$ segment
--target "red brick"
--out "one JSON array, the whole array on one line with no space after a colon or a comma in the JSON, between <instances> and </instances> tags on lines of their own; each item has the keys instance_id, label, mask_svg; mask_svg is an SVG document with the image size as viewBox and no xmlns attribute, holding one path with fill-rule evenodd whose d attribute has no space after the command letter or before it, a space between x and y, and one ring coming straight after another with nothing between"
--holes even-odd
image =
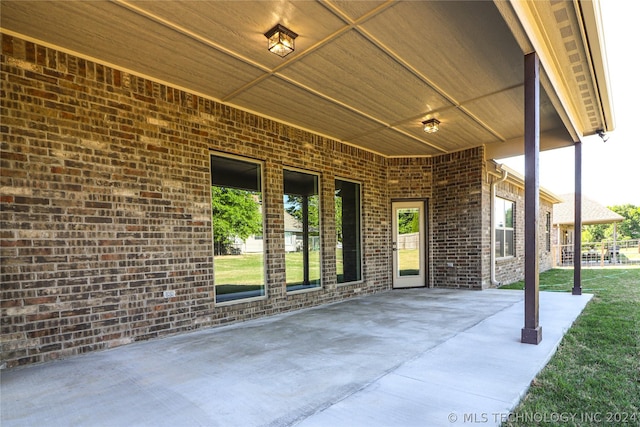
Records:
<instances>
[{"instance_id":1,"label":"red brick","mask_svg":"<svg viewBox=\"0 0 640 427\"><path fill-rule=\"evenodd\" d=\"M427 159L390 159L205 99L187 92L3 34L2 112L15 119L3 124L3 180L15 186L15 193L0 198L6 226L9 256L3 256L0 282L17 286L3 291L3 307L19 312L23 309L33 311L8 316L5 323L11 332L24 332L33 342L10 341L11 346L26 346L18 352L3 352L8 367L39 362L138 340L265 316L391 288L390 198L420 198L429 200L433 265L429 282L437 286L481 287L486 268L478 252L487 250L482 212L487 207L483 148ZM209 157L211 151L262 160L264 167L268 287L268 299L223 306L214 304ZM323 286L321 291L292 295L285 294L282 184L283 166L321 173L323 214ZM335 177L362 183L364 282L335 288L335 231L332 188ZM10 58L51 67L40 72L7 65ZM51 248L49 253L15 256L18 248ZM455 276L441 267L450 256L461 266ZM177 290L179 297L164 300L163 290ZM169 126L150 124L150 114Z\"/></svg>"}]
</instances>

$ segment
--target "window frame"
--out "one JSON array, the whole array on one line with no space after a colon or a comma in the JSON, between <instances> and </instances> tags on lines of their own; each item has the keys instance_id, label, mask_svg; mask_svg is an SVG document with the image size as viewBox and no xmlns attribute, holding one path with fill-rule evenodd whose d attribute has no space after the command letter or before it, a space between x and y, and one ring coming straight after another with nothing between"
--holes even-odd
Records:
<instances>
[{"instance_id":1,"label":"window frame","mask_svg":"<svg viewBox=\"0 0 640 427\"><path fill-rule=\"evenodd\" d=\"M503 202L503 207L500 218L496 217L495 219L493 232L495 245L492 249L496 259L504 259L516 257L516 202L499 196L495 196L493 212L493 215L497 215L497 204L498 200ZM511 205L512 211L511 226L507 227L506 223L507 217L507 203ZM507 244L506 246L507 238L507 232L512 231L512 236L511 243L512 253L507 254ZM500 242L501 252L497 254L496 247ZM502 231L502 239L498 239L498 231ZM504 219L504 225L500 227L500 219Z\"/></svg>"},{"instance_id":2,"label":"window frame","mask_svg":"<svg viewBox=\"0 0 640 427\"><path fill-rule=\"evenodd\" d=\"M551 220L551 212L547 211L546 214L545 235L546 251L549 252L551 251Z\"/></svg>"},{"instance_id":3,"label":"window frame","mask_svg":"<svg viewBox=\"0 0 640 427\"><path fill-rule=\"evenodd\" d=\"M251 296L244 298L237 298L218 301L218 295L216 282L215 263L215 254L214 250L215 242L215 233L213 221L213 212L211 212L212 221L211 225L212 235L211 233L212 243L213 269L213 298L215 306L223 306L246 303L268 299L268 281L267 252L268 240L266 236L267 224L265 212L267 208L267 203L264 190L265 184L265 161L249 157L214 151L209 151L209 158L210 192L213 186L213 157L225 158L229 159L257 165L260 171L260 192L262 200L261 206L262 236L263 247L262 256L262 276L263 280L262 287L262 295Z\"/></svg>"},{"instance_id":4,"label":"window frame","mask_svg":"<svg viewBox=\"0 0 640 427\"><path fill-rule=\"evenodd\" d=\"M341 282L337 281L338 274L337 273L337 264L336 266L336 280L338 286L344 286L356 283L361 283L364 281L363 256L363 247L364 243L363 238L363 202L362 198L363 194L363 186L360 181L352 180L336 176L334 179L334 212L335 210L335 185L336 181L340 181L358 185L358 245L359 243L358 251L359 277L358 279L346 282L346 281ZM337 223L336 225L336 235L338 230ZM337 263L337 253L335 258ZM336 254L337 252L337 246L336 248Z\"/></svg>"},{"instance_id":5,"label":"window frame","mask_svg":"<svg viewBox=\"0 0 640 427\"><path fill-rule=\"evenodd\" d=\"M286 241L285 244L285 293L288 295L310 292L319 291L323 289L324 282L323 277L323 244L322 197L322 176L319 172L293 167L285 166L282 168L283 190L282 194L283 208L283 223L286 210L284 199L287 194L285 188L285 173L289 172L308 175L315 178L317 187L318 209L318 243L319 247L318 254L318 261L319 275L317 285L311 286L302 284L300 288L290 290L286 273L287 264L286 257ZM283 230L283 236L286 236L286 230ZM303 271L304 269L304 253L303 255Z\"/></svg>"}]
</instances>

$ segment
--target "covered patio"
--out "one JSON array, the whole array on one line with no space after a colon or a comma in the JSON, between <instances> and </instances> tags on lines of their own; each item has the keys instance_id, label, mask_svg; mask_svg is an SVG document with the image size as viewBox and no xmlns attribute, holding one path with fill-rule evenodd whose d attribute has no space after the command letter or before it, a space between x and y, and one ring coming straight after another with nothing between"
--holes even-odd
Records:
<instances>
[{"instance_id":1,"label":"covered patio","mask_svg":"<svg viewBox=\"0 0 640 427\"><path fill-rule=\"evenodd\" d=\"M138 342L263 317L276 330L280 324L268 318L299 310L381 292L389 299L438 295L465 300L469 310L457 306L450 316L421 319L417 334L401 319L385 319L397 325L373 352L388 362L358 380L332 386L331 398L301 397L296 415L318 411L345 394L344 387L361 388L416 357L458 336L493 312L502 293L466 294L466 290L492 288L492 237L503 231L513 250L504 253L523 264L513 268L527 282L524 315L500 325L508 337L521 333L521 341L538 345L543 337L539 320L548 309L538 295L539 260L542 252L538 171L539 151L571 146L576 148L576 197L580 199L581 140L615 129L598 1L250 1L152 2L147 1L33 2L2 0L2 44L3 172L0 216L4 222L1 262L3 336L0 367L9 369L131 344L133 349L76 359L84 361L156 347ZM213 190L250 192L265 213L258 220L264 250L257 263L232 272L243 280L257 271L256 283L241 283L233 300L227 298L212 244L223 228L214 226ZM525 153L524 198L510 194L503 213L522 212L523 233L516 233L512 223L497 231L492 186L509 185L506 174L491 173L487 161ZM210 366L189 360L192 342L171 361L163 360L172 350L155 349L138 369L160 356L158 372L172 372L172 364L200 367L189 392L166 385L169 395L186 396L179 407L194 405L200 385L207 384L206 369L215 369L228 353L209 356ZM301 245L302 285L289 273L286 214L301 197L302 234L320 243ZM322 330L337 320L329 318L297 333L302 337L313 336L330 348L342 339L350 352L354 343L344 331L377 341L377 328ZM398 253L399 219L405 208L413 216L420 243L413 268L401 268ZM274 360L290 360L290 342L282 342L282 353L266 353L249 373L262 387L285 374ZM270 405L245 400L241 411L205 394L204 412L267 416ZM281 26L296 34L294 50L284 57L266 49L270 31ZM130 398L164 389L151 382L133 380ZM390 294L389 289L409 286L458 290L459 297L446 290ZM94 416L103 408L113 417L116 407L97 399L86 406ZM385 325L377 310L352 325ZM117 367L115 374L127 379L136 358ZM235 359L252 361L252 354L225 346ZM367 370L365 359L354 358L334 365L335 370L349 363ZM172 412L162 403L156 422L168 422ZM101 376L112 361L104 360L88 371ZM251 342L249 323L232 330ZM469 313L485 304L488 311L469 323ZM395 317L413 304L409 300L396 307ZM107 376L98 378L103 387L117 387ZM484 366L477 352L467 344L475 363ZM337 306L304 311L309 317ZM283 406L299 404L296 391ZM295 190L297 180L308 183L303 193ZM228 368L246 377L243 364ZM580 293L580 276L577 268L574 293ZM428 305L415 318L433 314ZM56 397L57 383L45 388ZM343 210L335 209L338 192ZM336 355L327 354L327 368ZM295 367L304 370L313 359ZM318 273L309 280L311 265ZM61 381L75 392L82 389Z\"/></svg>"},{"instance_id":2,"label":"covered patio","mask_svg":"<svg viewBox=\"0 0 640 427\"><path fill-rule=\"evenodd\" d=\"M39 365L2 372L2 426L7 427L40 425L233 426L437 426L481 422L485 425L500 425L525 393L531 381L552 356L564 334L590 300L591 295L574 296L563 293L541 292L540 316L545 326L545 338L538 346L522 346L518 326L523 316L523 291L493 290L478 292L437 289L410 289L386 292L248 322L154 340Z\"/></svg>"}]
</instances>

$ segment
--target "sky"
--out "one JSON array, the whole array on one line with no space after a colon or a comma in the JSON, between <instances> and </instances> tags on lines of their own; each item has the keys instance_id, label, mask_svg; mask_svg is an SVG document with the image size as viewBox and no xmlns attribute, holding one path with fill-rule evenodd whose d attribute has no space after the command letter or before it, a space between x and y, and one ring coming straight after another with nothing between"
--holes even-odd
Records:
<instances>
[{"instance_id":1,"label":"sky","mask_svg":"<svg viewBox=\"0 0 640 427\"><path fill-rule=\"evenodd\" d=\"M637 18L640 14L640 2L627 0L600 0L611 95L613 106L615 130L606 134L610 138L605 143L599 136L591 136L583 139L582 150L582 195L605 206L629 204L640 206L640 138L636 132L636 125L640 125L640 82L635 51L640 41L639 23ZM565 148L541 152L539 159L539 181L541 186L557 195L561 195L575 192L574 179L574 159L575 151L573 147ZM511 159L497 160L524 175L524 159L522 155Z\"/></svg>"}]
</instances>

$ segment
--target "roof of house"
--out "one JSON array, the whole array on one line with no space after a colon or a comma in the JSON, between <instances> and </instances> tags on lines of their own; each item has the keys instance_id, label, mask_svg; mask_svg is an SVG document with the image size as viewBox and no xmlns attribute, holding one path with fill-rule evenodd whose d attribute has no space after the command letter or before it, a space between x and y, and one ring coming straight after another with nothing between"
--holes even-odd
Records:
<instances>
[{"instance_id":1,"label":"roof of house","mask_svg":"<svg viewBox=\"0 0 640 427\"><path fill-rule=\"evenodd\" d=\"M582 195L582 225L604 224L624 221L624 217L614 212L602 205ZM565 202L553 205L553 221L554 225L567 225L574 224L574 209L575 197L573 193L560 196Z\"/></svg>"},{"instance_id":2,"label":"roof of house","mask_svg":"<svg viewBox=\"0 0 640 427\"><path fill-rule=\"evenodd\" d=\"M302 232L303 228L302 224L299 220L289 213L285 211L284 214L284 226L285 232Z\"/></svg>"},{"instance_id":3,"label":"roof of house","mask_svg":"<svg viewBox=\"0 0 640 427\"><path fill-rule=\"evenodd\" d=\"M520 188L524 189L525 185L525 179L523 175L515 170L503 164L499 164L493 160L487 161L487 170L492 175L506 177L506 181ZM539 196L553 204L562 203L564 199L562 197L555 194L549 190L543 187L539 187Z\"/></svg>"}]
</instances>

